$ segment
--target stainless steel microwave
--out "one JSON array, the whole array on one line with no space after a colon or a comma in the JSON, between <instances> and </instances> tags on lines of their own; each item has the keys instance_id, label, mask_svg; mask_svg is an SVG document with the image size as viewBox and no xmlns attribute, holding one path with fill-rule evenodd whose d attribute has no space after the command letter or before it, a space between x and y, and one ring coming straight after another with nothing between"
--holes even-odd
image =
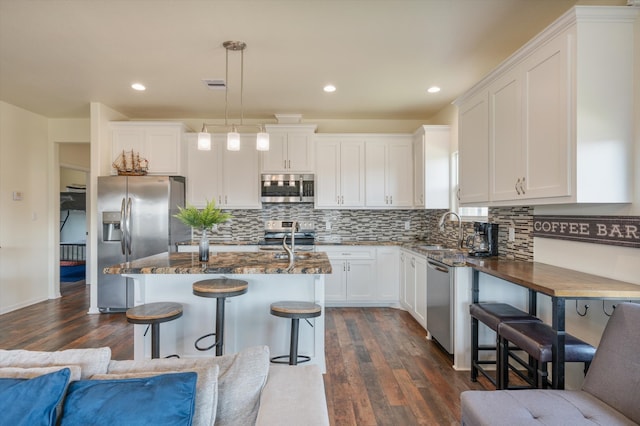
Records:
<instances>
[{"instance_id":1,"label":"stainless steel microwave","mask_svg":"<svg viewBox=\"0 0 640 426\"><path fill-rule=\"evenodd\" d=\"M314 192L315 186L313 174L261 174L261 201L264 203L314 203Z\"/></svg>"}]
</instances>

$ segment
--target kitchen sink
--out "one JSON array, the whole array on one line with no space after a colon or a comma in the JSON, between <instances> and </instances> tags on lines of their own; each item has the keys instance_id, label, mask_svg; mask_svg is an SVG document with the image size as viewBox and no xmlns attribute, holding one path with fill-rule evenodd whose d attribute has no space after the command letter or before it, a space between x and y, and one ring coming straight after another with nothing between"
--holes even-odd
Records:
<instances>
[{"instance_id":1,"label":"kitchen sink","mask_svg":"<svg viewBox=\"0 0 640 426\"><path fill-rule=\"evenodd\" d=\"M422 246L418 246L418 248L425 250L448 250L443 247L444 246L438 245L426 245Z\"/></svg>"},{"instance_id":2,"label":"kitchen sink","mask_svg":"<svg viewBox=\"0 0 640 426\"><path fill-rule=\"evenodd\" d=\"M289 260L289 257L287 253L275 253L273 257L279 260ZM295 254L295 260L305 260L310 258L309 254Z\"/></svg>"}]
</instances>

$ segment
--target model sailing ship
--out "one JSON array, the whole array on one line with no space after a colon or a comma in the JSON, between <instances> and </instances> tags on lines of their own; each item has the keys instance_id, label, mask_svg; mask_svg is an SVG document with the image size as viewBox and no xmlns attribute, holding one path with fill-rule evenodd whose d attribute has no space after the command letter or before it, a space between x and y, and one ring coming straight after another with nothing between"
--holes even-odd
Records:
<instances>
[{"instance_id":1,"label":"model sailing ship","mask_svg":"<svg viewBox=\"0 0 640 426\"><path fill-rule=\"evenodd\" d=\"M118 175L131 176L142 176L147 174L149 161L144 158L140 157L139 153L132 151L123 151L111 165L117 170Z\"/></svg>"}]
</instances>

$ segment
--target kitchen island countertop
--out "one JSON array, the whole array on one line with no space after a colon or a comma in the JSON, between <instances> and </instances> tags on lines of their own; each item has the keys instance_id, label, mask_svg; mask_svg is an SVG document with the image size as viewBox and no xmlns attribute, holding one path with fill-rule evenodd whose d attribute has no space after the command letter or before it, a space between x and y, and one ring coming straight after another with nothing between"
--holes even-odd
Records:
<instances>
[{"instance_id":1,"label":"kitchen island countertop","mask_svg":"<svg viewBox=\"0 0 640 426\"><path fill-rule=\"evenodd\" d=\"M292 269L288 270L289 263L287 258L278 258L274 252L212 252L207 263L201 263L198 259L198 253L168 253L167 252L104 268L104 274L328 274L332 272L330 263L326 253L318 252L299 253L296 255L305 257L297 260Z\"/></svg>"}]
</instances>

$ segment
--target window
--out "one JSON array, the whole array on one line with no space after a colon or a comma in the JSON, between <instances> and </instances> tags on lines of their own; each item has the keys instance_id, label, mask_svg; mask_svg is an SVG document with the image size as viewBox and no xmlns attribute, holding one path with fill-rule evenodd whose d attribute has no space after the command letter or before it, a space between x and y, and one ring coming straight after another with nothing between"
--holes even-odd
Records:
<instances>
[{"instance_id":1,"label":"window","mask_svg":"<svg viewBox=\"0 0 640 426\"><path fill-rule=\"evenodd\" d=\"M471 221L488 221L488 207L459 207L459 184L458 161L458 153L457 151L452 154L451 165L451 200L450 205L452 206L452 210L457 212L460 216L462 220Z\"/></svg>"}]
</instances>

